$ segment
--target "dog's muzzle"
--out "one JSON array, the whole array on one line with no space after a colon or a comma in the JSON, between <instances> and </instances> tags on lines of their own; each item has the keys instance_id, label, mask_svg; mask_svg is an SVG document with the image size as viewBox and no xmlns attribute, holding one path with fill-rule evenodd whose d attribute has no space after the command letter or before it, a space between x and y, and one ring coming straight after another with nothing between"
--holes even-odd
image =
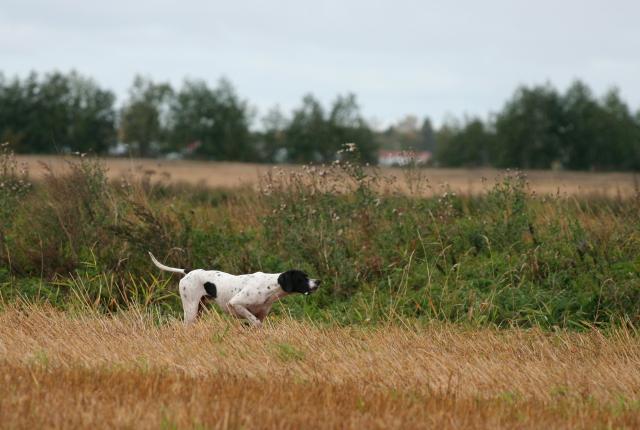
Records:
<instances>
[{"instance_id":1,"label":"dog's muzzle","mask_svg":"<svg viewBox=\"0 0 640 430\"><path fill-rule=\"evenodd\" d=\"M306 292L307 295L316 291L319 287L321 283L321 280L311 279L310 281L309 279L308 287L309 289L307 293Z\"/></svg>"}]
</instances>

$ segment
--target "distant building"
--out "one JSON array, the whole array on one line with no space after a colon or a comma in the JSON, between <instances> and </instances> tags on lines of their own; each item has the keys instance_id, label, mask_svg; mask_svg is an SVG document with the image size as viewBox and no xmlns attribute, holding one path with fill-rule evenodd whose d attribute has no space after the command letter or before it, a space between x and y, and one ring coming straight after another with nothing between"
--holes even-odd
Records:
<instances>
[{"instance_id":1,"label":"distant building","mask_svg":"<svg viewBox=\"0 0 640 430\"><path fill-rule=\"evenodd\" d=\"M428 151L397 151L381 150L378 154L378 162L380 166L406 166L412 164L421 165L425 165L432 159L432 153Z\"/></svg>"},{"instance_id":2,"label":"distant building","mask_svg":"<svg viewBox=\"0 0 640 430\"><path fill-rule=\"evenodd\" d=\"M118 157L126 156L130 155L131 151L131 149L129 145L120 141L115 144L117 145L111 146L108 150L108 155Z\"/></svg>"}]
</instances>

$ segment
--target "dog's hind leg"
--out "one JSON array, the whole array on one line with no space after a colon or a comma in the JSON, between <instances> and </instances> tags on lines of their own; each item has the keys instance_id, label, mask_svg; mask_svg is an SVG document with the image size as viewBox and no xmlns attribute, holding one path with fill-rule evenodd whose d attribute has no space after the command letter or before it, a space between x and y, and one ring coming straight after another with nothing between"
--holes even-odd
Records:
<instances>
[{"instance_id":1,"label":"dog's hind leg","mask_svg":"<svg viewBox=\"0 0 640 430\"><path fill-rule=\"evenodd\" d=\"M194 323L197 317L201 299L204 295L204 288L195 284L193 280L186 277L180 281L179 286L180 295L182 303L184 315L184 323L189 324Z\"/></svg>"},{"instance_id":2,"label":"dog's hind leg","mask_svg":"<svg viewBox=\"0 0 640 430\"><path fill-rule=\"evenodd\" d=\"M193 323L196 319L198 314L199 302L185 302L183 301L184 323L188 325Z\"/></svg>"}]
</instances>

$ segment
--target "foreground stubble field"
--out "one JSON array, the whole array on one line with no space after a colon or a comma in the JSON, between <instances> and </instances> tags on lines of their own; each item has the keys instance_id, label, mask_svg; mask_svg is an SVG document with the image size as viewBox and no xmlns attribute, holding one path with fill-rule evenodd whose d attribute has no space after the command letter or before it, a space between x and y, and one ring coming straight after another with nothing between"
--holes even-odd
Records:
<instances>
[{"instance_id":1,"label":"foreground stubble field","mask_svg":"<svg viewBox=\"0 0 640 430\"><path fill-rule=\"evenodd\" d=\"M399 323L357 328L326 326L284 318L272 318L263 330L251 330L211 313L194 326L186 327L176 320L158 324L153 317L134 310L110 318L89 312L66 313L39 306L8 306L0 315L0 414L4 428L497 428L638 428L640 424L640 342L631 329L615 329L605 335L599 331L584 333L481 329L468 330L452 325L416 325Z\"/></svg>"}]
</instances>

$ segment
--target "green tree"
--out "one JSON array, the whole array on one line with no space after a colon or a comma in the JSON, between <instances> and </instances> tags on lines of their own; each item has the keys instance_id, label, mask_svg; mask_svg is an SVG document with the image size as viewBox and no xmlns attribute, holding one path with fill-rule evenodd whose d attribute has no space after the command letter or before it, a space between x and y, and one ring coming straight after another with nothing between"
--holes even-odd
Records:
<instances>
[{"instance_id":1,"label":"green tree","mask_svg":"<svg viewBox=\"0 0 640 430\"><path fill-rule=\"evenodd\" d=\"M336 159L338 150L346 143L356 143L363 161L376 163L377 157L377 144L371 130L361 115L355 95L349 94L345 96L338 96L334 101L330 110L327 114L319 101L313 95L306 95L302 101L302 106L294 110L291 120L286 130L286 141L285 145L289 161L297 163L306 162L329 162Z\"/></svg>"},{"instance_id":2,"label":"green tree","mask_svg":"<svg viewBox=\"0 0 640 430\"><path fill-rule=\"evenodd\" d=\"M325 112L319 101L313 95L309 94L302 99L302 106L293 111L292 118L286 130L286 147L288 160L295 163L301 163L313 161L317 162L324 161L323 155L331 151L325 147L330 145L330 132L325 117Z\"/></svg>"},{"instance_id":3,"label":"green tree","mask_svg":"<svg viewBox=\"0 0 640 430\"><path fill-rule=\"evenodd\" d=\"M564 167L576 170L591 169L595 161L601 153L606 144L606 137L603 133L602 127L605 114L587 85L580 81L574 81L567 90L562 99L564 121L561 129L563 142L562 161Z\"/></svg>"},{"instance_id":4,"label":"green tree","mask_svg":"<svg viewBox=\"0 0 640 430\"><path fill-rule=\"evenodd\" d=\"M33 138L31 135L35 130L30 129L33 121L37 120L34 110L36 96L38 89L37 74L31 73L23 82L17 77L8 82L4 76L0 76L0 141L5 142L10 142L16 152L31 152L33 149Z\"/></svg>"},{"instance_id":5,"label":"green tree","mask_svg":"<svg viewBox=\"0 0 640 430\"><path fill-rule=\"evenodd\" d=\"M563 165L571 169L590 170L636 169L640 166L639 151L640 130L627 105L620 97L617 89L610 89L601 100L596 99L587 85L579 81L575 81L568 89L563 98L563 104L565 120L563 131L563 144L564 150Z\"/></svg>"},{"instance_id":6,"label":"green tree","mask_svg":"<svg viewBox=\"0 0 640 430\"><path fill-rule=\"evenodd\" d=\"M495 137L480 119L469 119L462 127L457 121L449 121L445 123L438 133L438 144L436 147L436 161L440 166L461 167L466 167L485 166L489 164L492 149L494 145Z\"/></svg>"},{"instance_id":7,"label":"green tree","mask_svg":"<svg viewBox=\"0 0 640 430\"><path fill-rule=\"evenodd\" d=\"M600 144L597 156L592 162L592 168L631 170L640 170L640 126L634 119L628 106L620 97L618 90L614 88L607 92L601 102L602 109L601 120L599 124L599 134L605 137Z\"/></svg>"},{"instance_id":8,"label":"green tree","mask_svg":"<svg viewBox=\"0 0 640 430\"><path fill-rule=\"evenodd\" d=\"M104 153L114 144L116 137L115 121L116 113L114 108L115 96L111 91L102 89L91 79L83 77L75 73L71 73L69 77L70 91L69 99L70 111L69 147L74 151Z\"/></svg>"},{"instance_id":9,"label":"green tree","mask_svg":"<svg viewBox=\"0 0 640 430\"><path fill-rule=\"evenodd\" d=\"M261 161L268 162L277 162L282 161L279 157L280 151L284 150L286 143L286 134L287 120L278 106L275 106L268 111L266 115L262 118L263 132L258 134L257 140L258 140L257 148Z\"/></svg>"},{"instance_id":10,"label":"green tree","mask_svg":"<svg viewBox=\"0 0 640 430\"><path fill-rule=\"evenodd\" d=\"M0 83L0 137L14 143L17 152L29 152L48 153L72 151L93 151L99 153L106 151L115 139L115 112L114 107L115 97L112 92L101 88L92 80L73 72L66 74L55 72L45 75L41 80L36 73L32 73L22 81L18 78L7 84L4 80Z\"/></svg>"},{"instance_id":11,"label":"green tree","mask_svg":"<svg viewBox=\"0 0 640 430\"><path fill-rule=\"evenodd\" d=\"M495 125L496 133L496 145L493 161L499 167L538 168L542 169L551 167L552 163L566 155L562 153L562 134L565 130L564 124L562 99L554 88L548 84L531 88L523 87L518 88L511 100L507 102L503 109L497 116Z\"/></svg>"},{"instance_id":12,"label":"green tree","mask_svg":"<svg viewBox=\"0 0 640 430\"><path fill-rule=\"evenodd\" d=\"M358 149L361 160L365 162L373 163L377 163L377 155L378 145L370 128L360 113L360 107L354 94L349 94L345 96L338 96L334 101L328 119L328 125L330 140L321 151L323 158L325 162L333 160L338 150L346 143L355 143Z\"/></svg>"},{"instance_id":13,"label":"green tree","mask_svg":"<svg viewBox=\"0 0 640 430\"><path fill-rule=\"evenodd\" d=\"M231 160L254 161L257 157L256 151L253 145L249 131L250 114L246 102L239 98L230 82L222 78L215 89L209 88L204 81L186 81L174 99L171 108L171 141L173 148L182 149L187 145L200 142L195 154L212 159L221 160Z\"/></svg>"},{"instance_id":14,"label":"green tree","mask_svg":"<svg viewBox=\"0 0 640 430\"><path fill-rule=\"evenodd\" d=\"M430 118L426 117L425 118L420 129L420 137L418 146L415 148L418 150L429 151L433 152L436 148L436 135Z\"/></svg>"},{"instance_id":15,"label":"green tree","mask_svg":"<svg viewBox=\"0 0 640 430\"><path fill-rule=\"evenodd\" d=\"M166 118L173 95L173 90L168 83L155 83L149 79L137 75L129 91L129 98L121 112L121 122L123 140L132 145L139 156L149 156L152 146L160 147L166 146L167 132Z\"/></svg>"}]
</instances>

